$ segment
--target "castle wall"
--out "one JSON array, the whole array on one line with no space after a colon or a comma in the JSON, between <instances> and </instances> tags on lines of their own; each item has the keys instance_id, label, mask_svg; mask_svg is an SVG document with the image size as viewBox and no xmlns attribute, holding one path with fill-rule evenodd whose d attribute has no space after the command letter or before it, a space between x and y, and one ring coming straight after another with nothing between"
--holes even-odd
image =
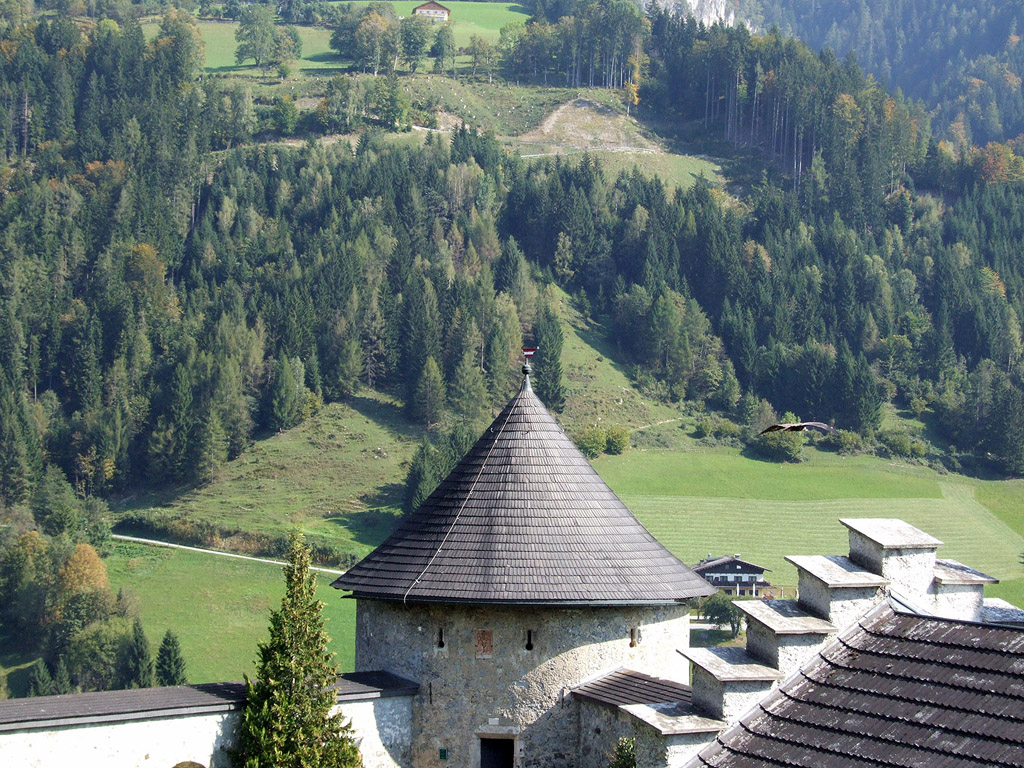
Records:
<instances>
[{"instance_id":1,"label":"castle wall","mask_svg":"<svg viewBox=\"0 0 1024 768\"><path fill-rule=\"evenodd\" d=\"M86 725L26 724L25 729L0 732L0 765L22 768L66 768L70 766L102 766L106 768L167 768L181 762L192 761L208 768L231 768L230 750L236 745L241 710L198 714L154 714L143 719L126 720L116 717ZM412 725L412 703L410 695L343 702L335 707L352 725L366 768L409 768Z\"/></svg>"},{"instance_id":2,"label":"castle wall","mask_svg":"<svg viewBox=\"0 0 1024 768\"><path fill-rule=\"evenodd\" d=\"M414 697L412 766L438 766L442 749L446 751L449 768L478 768L481 737L515 739L516 768L571 768L577 765L578 710L568 693L571 688L601 673L621 667L686 682L687 664L675 649L687 647L689 639L688 606L597 608L407 604L359 599L357 608L356 671L384 669L419 682L419 693Z\"/></svg>"},{"instance_id":3,"label":"castle wall","mask_svg":"<svg viewBox=\"0 0 1024 768\"><path fill-rule=\"evenodd\" d=\"M144 720L118 721L70 727L66 726L0 733L0 754L4 765L22 768L64 768L68 766L103 766L107 768L135 768L139 766L172 766L180 762L191 760L209 768L230 768L231 764L227 750L235 744L240 712L218 712L209 714L159 717Z\"/></svg>"}]
</instances>

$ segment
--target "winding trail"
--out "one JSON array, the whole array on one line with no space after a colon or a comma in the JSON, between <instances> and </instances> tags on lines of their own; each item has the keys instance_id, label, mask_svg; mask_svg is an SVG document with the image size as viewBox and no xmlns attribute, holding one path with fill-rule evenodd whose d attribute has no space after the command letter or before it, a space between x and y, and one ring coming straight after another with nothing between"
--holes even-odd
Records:
<instances>
[{"instance_id":1,"label":"winding trail","mask_svg":"<svg viewBox=\"0 0 1024 768\"><path fill-rule=\"evenodd\" d=\"M185 550L207 554L240 559L282 566L287 565L285 561L281 561L238 554L177 544L156 540L117 534L111 534L111 538L121 540L162 547ZM314 566L310 566L311 570L330 574L343 575L345 571Z\"/></svg>"}]
</instances>

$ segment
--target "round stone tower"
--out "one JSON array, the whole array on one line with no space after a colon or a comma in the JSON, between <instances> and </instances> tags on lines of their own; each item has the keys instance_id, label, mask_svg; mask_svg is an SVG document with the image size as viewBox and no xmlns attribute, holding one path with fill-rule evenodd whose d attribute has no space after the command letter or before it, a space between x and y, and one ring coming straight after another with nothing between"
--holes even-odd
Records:
<instances>
[{"instance_id":1,"label":"round stone tower","mask_svg":"<svg viewBox=\"0 0 1024 768\"><path fill-rule=\"evenodd\" d=\"M413 706L412 764L418 768L518 768L578 766L578 708L569 691L588 679L620 667L686 682L686 661L677 651L689 643L689 601L715 591L648 533L596 473L532 391L528 374L520 391L432 495L375 551L333 583L357 599L356 671L384 669L416 681L420 687Z\"/></svg>"}]
</instances>

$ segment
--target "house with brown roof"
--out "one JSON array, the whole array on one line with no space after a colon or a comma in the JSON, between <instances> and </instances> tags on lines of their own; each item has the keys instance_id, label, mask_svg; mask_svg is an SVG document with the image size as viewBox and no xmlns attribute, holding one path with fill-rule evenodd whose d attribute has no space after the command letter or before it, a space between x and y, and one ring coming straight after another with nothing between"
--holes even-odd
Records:
<instances>
[{"instance_id":1,"label":"house with brown roof","mask_svg":"<svg viewBox=\"0 0 1024 768\"><path fill-rule=\"evenodd\" d=\"M446 22L449 20L451 13L450 9L433 0L428 1L414 8L412 14L428 18L432 21L439 21Z\"/></svg>"},{"instance_id":2,"label":"house with brown roof","mask_svg":"<svg viewBox=\"0 0 1024 768\"><path fill-rule=\"evenodd\" d=\"M764 579L763 574L770 569L742 560L740 555L713 557L710 553L707 558L692 567L694 571L721 591L735 596L764 597L782 596L776 595L772 584Z\"/></svg>"}]
</instances>

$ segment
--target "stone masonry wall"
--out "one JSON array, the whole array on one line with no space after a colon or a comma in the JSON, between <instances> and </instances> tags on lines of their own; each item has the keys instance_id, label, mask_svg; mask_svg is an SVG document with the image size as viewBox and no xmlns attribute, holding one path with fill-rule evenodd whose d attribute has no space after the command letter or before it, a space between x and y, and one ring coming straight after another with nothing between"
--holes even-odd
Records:
<instances>
[{"instance_id":1,"label":"stone masonry wall","mask_svg":"<svg viewBox=\"0 0 1024 768\"><path fill-rule=\"evenodd\" d=\"M480 738L515 738L518 768L571 768L577 765L578 710L568 693L571 688L602 673L624 667L686 682L686 662L675 650L687 647L689 636L688 608L684 605L649 608L579 608L410 604L360 599L357 609L356 670L385 669L419 682L420 690L413 702L413 767L478 768ZM440 760L441 749L447 751L447 761Z\"/></svg>"}]
</instances>

